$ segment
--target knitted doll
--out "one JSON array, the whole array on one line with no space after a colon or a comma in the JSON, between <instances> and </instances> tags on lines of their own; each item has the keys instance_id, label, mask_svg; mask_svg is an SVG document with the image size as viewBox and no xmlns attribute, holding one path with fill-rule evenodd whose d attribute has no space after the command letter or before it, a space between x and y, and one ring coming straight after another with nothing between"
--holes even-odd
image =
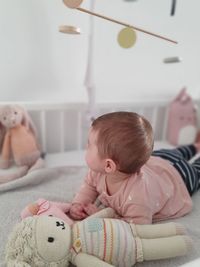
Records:
<instances>
[{"instance_id":1,"label":"knitted doll","mask_svg":"<svg viewBox=\"0 0 200 267\"><path fill-rule=\"evenodd\" d=\"M13 105L6 105L0 107L0 124L2 129L3 127L5 132L2 144L0 164L0 168L6 169L10 167L14 163L23 170L24 174L31 169L42 167L44 163L40 156L41 154L36 138L36 131L33 123L30 117L26 111L21 106ZM15 174L12 178L8 177L7 181L18 177L21 172Z\"/></svg>"},{"instance_id":2,"label":"knitted doll","mask_svg":"<svg viewBox=\"0 0 200 267\"><path fill-rule=\"evenodd\" d=\"M122 267L124 266L131 267L137 262L148 260L164 259L184 255L186 254L191 246L191 239L185 234L182 226L175 223L171 223L148 225L139 225L129 224L121 220L116 219L89 217L82 221L75 223L71 227L58 218L49 216L34 216L25 219L16 225L10 235L6 246L5 255L5 259L8 267L20 266L27 267L40 267L44 266L59 267L67 267L70 262L79 267L97 266L99 267L118 266ZM100 217L102 212L113 210L109 208L99 212ZM111 211L111 217L114 213Z\"/></svg>"}]
</instances>

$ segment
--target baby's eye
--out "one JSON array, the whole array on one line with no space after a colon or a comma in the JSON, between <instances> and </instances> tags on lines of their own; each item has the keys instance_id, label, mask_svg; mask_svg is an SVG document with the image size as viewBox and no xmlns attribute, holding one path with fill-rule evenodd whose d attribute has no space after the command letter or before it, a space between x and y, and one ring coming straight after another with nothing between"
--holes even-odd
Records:
<instances>
[{"instance_id":1,"label":"baby's eye","mask_svg":"<svg viewBox=\"0 0 200 267\"><path fill-rule=\"evenodd\" d=\"M6 117L3 117L4 120L6 120Z\"/></svg>"},{"instance_id":2,"label":"baby's eye","mask_svg":"<svg viewBox=\"0 0 200 267\"><path fill-rule=\"evenodd\" d=\"M14 114L17 115L18 114L15 110Z\"/></svg>"},{"instance_id":3,"label":"baby's eye","mask_svg":"<svg viewBox=\"0 0 200 267\"><path fill-rule=\"evenodd\" d=\"M52 237L48 237L48 242L52 243L53 241L54 243L54 238Z\"/></svg>"}]
</instances>

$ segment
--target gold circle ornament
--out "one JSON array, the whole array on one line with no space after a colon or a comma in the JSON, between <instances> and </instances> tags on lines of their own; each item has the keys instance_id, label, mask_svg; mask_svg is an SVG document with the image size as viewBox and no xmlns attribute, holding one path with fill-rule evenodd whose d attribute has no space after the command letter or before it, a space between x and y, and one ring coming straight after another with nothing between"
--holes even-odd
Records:
<instances>
[{"instance_id":1,"label":"gold circle ornament","mask_svg":"<svg viewBox=\"0 0 200 267\"><path fill-rule=\"evenodd\" d=\"M78 8L81 4L83 1L84 0L63 0L64 3L67 7L72 8Z\"/></svg>"},{"instance_id":2,"label":"gold circle ornament","mask_svg":"<svg viewBox=\"0 0 200 267\"><path fill-rule=\"evenodd\" d=\"M136 33L134 29L130 27L125 27L127 28L124 28L119 32L118 37L118 41L119 45L123 48L130 48L136 43L136 39L137 39Z\"/></svg>"}]
</instances>

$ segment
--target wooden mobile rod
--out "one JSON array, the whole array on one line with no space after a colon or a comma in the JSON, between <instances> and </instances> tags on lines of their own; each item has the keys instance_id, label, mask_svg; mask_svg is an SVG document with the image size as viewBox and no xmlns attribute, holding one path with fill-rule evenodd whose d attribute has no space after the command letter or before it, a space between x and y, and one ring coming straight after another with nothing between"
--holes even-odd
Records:
<instances>
[{"instance_id":1,"label":"wooden mobile rod","mask_svg":"<svg viewBox=\"0 0 200 267\"><path fill-rule=\"evenodd\" d=\"M105 16L91 11L80 7L76 7L76 9L82 12L87 13L94 16L101 18L105 20L107 20L117 24L123 25L123 26L132 28L136 30L155 37L171 42L175 44L179 43L178 42L174 40L168 38L161 35L156 34L140 28L134 26L123 22L121 22L112 18L108 17Z\"/></svg>"}]
</instances>

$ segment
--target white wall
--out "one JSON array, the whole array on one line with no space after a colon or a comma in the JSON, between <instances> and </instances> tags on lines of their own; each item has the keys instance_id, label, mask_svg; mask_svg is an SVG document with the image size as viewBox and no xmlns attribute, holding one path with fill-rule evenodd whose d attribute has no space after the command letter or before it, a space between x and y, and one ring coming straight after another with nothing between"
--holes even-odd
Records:
<instances>
[{"instance_id":1,"label":"white wall","mask_svg":"<svg viewBox=\"0 0 200 267\"><path fill-rule=\"evenodd\" d=\"M97 101L131 101L132 99L145 97L152 98L160 96L169 97L177 93L182 86L187 86L190 93L195 96L200 97L200 77L199 73L200 65L200 54L198 50L200 46L199 14L200 0L185 0L177 1L177 9L174 17L170 16L171 0L140 0L130 3L120 0L96 0L95 11L100 13L159 34L166 36L179 42L177 45L137 32L138 41L132 49L122 49L116 42L117 35L122 27L95 17L94 48L94 78L96 89ZM86 66L89 28L89 16L78 11L66 8L61 0L50 1L46 0L0 0L0 101L22 100L28 100L87 101L87 95L84 86L84 78ZM79 36L64 35L57 31L60 24L76 25L81 27L83 33ZM182 63L168 64L163 64L163 58L170 56L179 56L183 58ZM90 0L85 0L81 7L88 8Z\"/></svg>"}]
</instances>

